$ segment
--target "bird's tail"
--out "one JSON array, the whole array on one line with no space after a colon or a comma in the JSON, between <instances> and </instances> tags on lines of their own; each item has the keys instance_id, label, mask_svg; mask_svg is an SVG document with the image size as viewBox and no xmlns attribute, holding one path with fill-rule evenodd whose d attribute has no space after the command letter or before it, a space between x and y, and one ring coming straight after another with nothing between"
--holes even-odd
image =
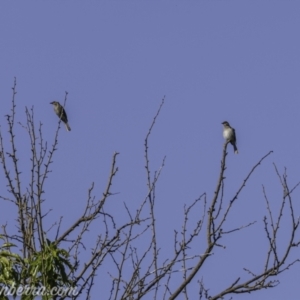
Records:
<instances>
[{"instance_id":1,"label":"bird's tail","mask_svg":"<svg viewBox=\"0 0 300 300\"><path fill-rule=\"evenodd\" d=\"M233 143L234 153L237 154L238 154L238 150L235 143L234 145Z\"/></svg>"},{"instance_id":2,"label":"bird's tail","mask_svg":"<svg viewBox=\"0 0 300 300\"><path fill-rule=\"evenodd\" d=\"M65 123L65 124L67 131L71 131L71 129L68 123Z\"/></svg>"}]
</instances>

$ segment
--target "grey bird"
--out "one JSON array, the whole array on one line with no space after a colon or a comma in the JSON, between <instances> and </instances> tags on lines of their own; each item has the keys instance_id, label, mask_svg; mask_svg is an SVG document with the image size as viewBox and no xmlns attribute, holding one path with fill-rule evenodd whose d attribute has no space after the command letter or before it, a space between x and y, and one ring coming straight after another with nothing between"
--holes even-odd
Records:
<instances>
[{"instance_id":1,"label":"grey bird","mask_svg":"<svg viewBox=\"0 0 300 300\"><path fill-rule=\"evenodd\" d=\"M68 120L67 115L64 108L63 107L59 102L55 101L52 101L54 102L49 103L53 105L54 110L57 115L65 125L67 130L67 131L71 131L71 129L68 123Z\"/></svg>"},{"instance_id":2,"label":"grey bird","mask_svg":"<svg viewBox=\"0 0 300 300\"><path fill-rule=\"evenodd\" d=\"M235 129L231 127L229 123L226 121L225 121L221 124L223 124L223 136L226 141L231 143L233 146L235 154L238 154L238 150L236 144L236 138Z\"/></svg>"}]
</instances>

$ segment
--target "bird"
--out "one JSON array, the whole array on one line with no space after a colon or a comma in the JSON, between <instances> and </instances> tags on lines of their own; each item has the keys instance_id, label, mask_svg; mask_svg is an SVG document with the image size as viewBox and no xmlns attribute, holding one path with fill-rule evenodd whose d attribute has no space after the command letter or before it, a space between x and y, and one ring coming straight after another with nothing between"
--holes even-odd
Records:
<instances>
[{"instance_id":1,"label":"bird","mask_svg":"<svg viewBox=\"0 0 300 300\"><path fill-rule=\"evenodd\" d=\"M231 127L229 123L227 121L223 121L225 122L222 122L223 126L223 136L226 141L231 143L233 146L235 155L236 154L238 154L238 150L236 144L236 138L235 129Z\"/></svg>"},{"instance_id":2,"label":"bird","mask_svg":"<svg viewBox=\"0 0 300 300\"><path fill-rule=\"evenodd\" d=\"M64 108L59 102L55 101L54 101L49 104L52 104L55 112L59 118L60 118L63 123L64 121L67 131L71 131L71 129L68 123L68 120L67 115Z\"/></svg>"}]
</instances>

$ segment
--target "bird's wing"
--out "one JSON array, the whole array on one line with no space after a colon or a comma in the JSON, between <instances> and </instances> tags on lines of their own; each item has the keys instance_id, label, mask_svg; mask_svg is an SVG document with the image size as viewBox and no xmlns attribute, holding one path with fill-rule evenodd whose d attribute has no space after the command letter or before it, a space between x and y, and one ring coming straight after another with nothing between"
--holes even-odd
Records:
<instances>
[{"instance_id":1,"label":"bird's wing","mask_svg":"<svg viewBox=\"0 0 300 300\"><path fill-rule=\"evenodd\" d=\"M234 141L236 141L236 135L235 130L236 129L232 128L233 136Z\"/></svg>"}]
</instances>

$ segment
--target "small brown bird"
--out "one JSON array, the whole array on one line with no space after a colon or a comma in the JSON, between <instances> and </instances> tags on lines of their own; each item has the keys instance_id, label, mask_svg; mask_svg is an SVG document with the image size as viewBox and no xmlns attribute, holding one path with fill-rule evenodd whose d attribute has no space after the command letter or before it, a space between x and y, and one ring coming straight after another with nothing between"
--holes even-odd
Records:
<instances>
[{"instance_id":1,"label":"small brown bird","mask_svg":"<svg viewBox=\"0 0 300 300\"><path fill-rule=\"evenodd\" d=\"M52 101L54 102L49 103L53 105L54 110L57 115L65 124L67 131L71 131L71 129L68 123L68 120L67 115L63 107L59 102L55 101Z\"/></svg>"},{"instance_id":2,"label":"small brown bird","mask_svg":"<svg viewBox=\"0 0 300 300\"><path fill-rule=\"evenodd\" d=\"M236 138L235 129L231 127L229 123L226 121L225 121L222 123L224 128L223 129L223 135L224 139L232 144L234 149L235 154L238 154L238 150L236 144Z\"/></svg>"}]
</instances>

